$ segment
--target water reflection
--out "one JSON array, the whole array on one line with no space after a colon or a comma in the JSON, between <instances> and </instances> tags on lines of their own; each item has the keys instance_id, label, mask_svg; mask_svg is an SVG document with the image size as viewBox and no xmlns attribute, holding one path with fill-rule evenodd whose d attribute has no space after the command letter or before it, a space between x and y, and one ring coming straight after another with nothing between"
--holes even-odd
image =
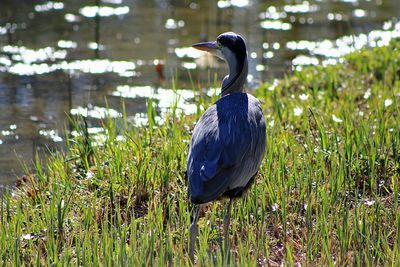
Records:
<instances>
[{"instance_id":1,"label":"water reflection","mask_svg":"<svg viewBox=\"0 0 400 267\"><path fill-rule=\"evenodd\" d=\"M71 23L75 22L79 22L80 21L80 17L76 15L70 13L66 13L64 17L66 21Z\"/></svg>"},{"instance_id":2,"label":"water reflection","mask_svg":"<svg viewBox=\"0 0 400 267\"><path fill-rule=\"evenodd\" d=\"M316 12L319 10L319 6L316 4L311 4L307 1L305 1L300 4L289 5L285 5L283 6L283 10L288 13L309 13Z\"/></svg>"},{"instance_id":3,"label":"water reflection","mask_svg":"<svg viewBox=\"0 0 400 267\"><path fill-rule=\"evenodd\" d=\"M245 7L250 5L250 4L249 0L220 0L217 2L217 6L220 8L224 8L232 7Z\"/></svg>"},{"instance_id":4,"label":"water reflection","mask_svg":"<svg viewBox=\"0 0 400 267\"><path fill-rule=\"evenodd\" d=\"M92 18L96 17L98 15L102 17L106 17L116 15L114 16L119 16L128 14L130 10L131 9L127 6L115 7L104 6L98 7L100 6L87 6L80 9L79 8L79 13L85 17Z\"/></svg>"},{"instance_id":5,"label":"water reflection","mask_svg":"<svg viewBox=\"0 0 400 267\"><path fill-rule=\"evenodd\" d=\"M50 1L44 4L39 5L35 5L34 9L35 9L36 12L46 12L52 10L59 10L64 9L64 3L60 2L52 2Z\"/></svg>"},{"instance_id":6,"label":"water reflection","mask_svg":"<svg viewBox=\"0 0 400 267\"><path fill-rule=\"evenodd\" d=\"M177 57L182 58L186 57L193 58L199 58L202 54L202 52L191 47L184 47L180 48L175 48L174 51L177 56Z\"/></svg>"},{"instance_id":7,"label":"water reflection","mask_svg":"<svg viewBox=\"0 0 400 267\"><path fill-rule=\"evenodd\" d=\"M351 35L344 36L334 40L325 40L317 42L304 40L287 42L286 47L291 50L307 51L311 55L316 55L325 58L321 62L324 65L335 64L340 61L343 56L367 46L372 47L378 47L388 45L392 39L400 37L400 22L394 24L391 22L385 22L382 30L373 30L367 34ZM294 66L301 65L316 65L320 63L319 59L314 56L299 55L291 61Z\"/></svg>"},{"instance_id":8,"label":"water reflection","mask_svg":"<svg viewBox=\"0 0 400 267\"><path fill-rule=\"evenodd\" d=\"M142 98L146 99L150 98L157 101L157 106L161 113L161 118L167 112L174 106L176 107L177 113L184 112L187 114L192 114L197 111L197 107L192 101L195 95L192 90L183 89L179 89L175 90L162 88L156 88L149 86L135 86L123 85L117 87L116 91L112 92L111 96L115 96L125 98ZM135 124L141 124L146 123L146 119L144 115L139 115L138 120L140 122Z\"/></svg>"},{"instance_id":9,"label":"water reflection","mask_svg":"<svg viewBox=\"0 0 400 267\"><path fill-rule=\"evenodd\" d=\"M262 28L272 30L281 30L286 31L292 29L292 25L290 23L284 22L280 20L265 20L260 23L260 24Z\"/></svg>"},{"instance_id":10,"label":"water reflection","mask_svg":"<svg viewBox=\"0 0 400 267\"><path fill-rule=\"evenodd\" d=\"M83 107L79 106L70 110L70 114L73 115L79 115L84 117L88 117L97 119L114 118L122 117L122 114L115 110L111 108L107 108L89 105L87 106L89 107Z\"/></svg>"},{"instance_id":11,"label":"water reflection","mask_svg":"<svg viewBox=\"0 0 400 267\"><path fill-rule=\"evenodd\" d=\"M63 50L56 50L52 47L48 47L42 48L37 50L29 49L23 46L15 46L7 45L1 48L3 53L7 54L12 60L17 61L21 61L28 64L35 62L43 61L48 60L65 59L67 51Z\"/></svg>"},{"instance_id":12,"label":"water reflection","mask_svg":"<svg viewBox=\"0 0 400 267\"><path fill-rule=\"evenodd\" d=\"M136 75L135 69L136 67L135 63L126 61L111 61L106 59L102 60L99 59L95 60L78 60L69 62L65 61L62 61L58 63L38 63L32 64L28 61L37 61L33 54L26 58L23 56L17 54L13 56L13 60L19 60L24 61L14 63L6 58L0 58L0 64L3 64L7 72L17 75L35 75L51 73L58 70L71 71L79 71L85 73L97 74L113 72L123 77L131 77ZM57 58L61 58L65 57L65 54L61 52L57 54L53 54L49 59L53 60ZM44 55L47 57L50 55Z\"/></svg>"},{"instance_id":13,"label":"water reflection","mask_svg":"<svg viewBox=\"0 0 400 267\"><path fill-rule=\"evenodd\" d=\"M52 130L40 130L39 133L40 135L45 137L49 139L54 142L62 142L63 140L63 139L58 133L56 130L50 129Z\"/></svg>"},{"instance_id":14,"label":"water reflection","mask_svg":"<svg viewBox=\"0 0 400 267\"><path fill-rule=\"evenodd\" d=\"M0 9L0 184L14 180L15 176L21 174L19 158L29 163L37 151L41 155L50 148L62 148L65 140L66 114L87 117L89 130L100 144L107 135L99 127L99 121L106 116L121 118L121 98L126 102L127 118L132 125L145 125L147 121L147 99L152 98L157 110L156 122L162 123L164 115L172 105L176 105L177 111L189 114L198 111L194 101L197 93L186 89L172 90L171 79L177 77L178 88L191 88L192 82L200 87L211 87L202 81L213 81L213 76L223 77L227 71L227 66L216 58L191 48L191 44L212 39L223 31L236 31L244 35L249 45L249 87L256 86L261 81L273 79L294 68L300 69L304 65L333 64L341 60L343 55L366 46L379 46L387 44L391 38L399 37L400 25L397 19L400 2L396 0L378 1L339 0L335 1L276 1L272 3L257 0L183 1L136 1L116 0L72 1L43 1L39 3L30 1L5 1ZM302 116L305 112L296 107L293 111L294 115ZM106 110L104 101L107 96L110 109ZM306 101L309 95L299 95L300 100ZM274 121L267 118L268 126L274 125ZM386 99L383 104L390 105L390 99ZM213 95L215 90L203 91ZM274 90L274 84L267 90Z\"/></svg>"},{"instance_id":15,"label":"water reflection","mask_svg":"<svg viewBox=\"0 0 400 267\"><path fill-rule=\"evenodd\" d=\"M164 26L167 29L174 29L183 28L185 26L185 22L182 20L177 20L177 21L171 18L168 18Z\"/></svg>"}]
</instances>

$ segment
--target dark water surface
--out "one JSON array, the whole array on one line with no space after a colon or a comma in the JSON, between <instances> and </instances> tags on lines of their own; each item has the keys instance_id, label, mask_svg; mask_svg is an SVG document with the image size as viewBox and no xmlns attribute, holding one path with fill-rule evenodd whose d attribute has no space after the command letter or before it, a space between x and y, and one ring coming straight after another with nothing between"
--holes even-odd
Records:
<instances>
[{"instance_id":1,"label":"dark water surface","mask_svg":"<svg viewBox=\"0 0 400 267\"><path fill-rule=\"evenodd\" d=\"M278 78L284 73L308 64L334 64L345 54L367 45L372 46L382 46L392 38L400 36L400 0L352 0L268 1L246 0L216 1L192 1L176 0L164 1L104 0L80 1L74 0L62 1L0 0L0 185L12 184L23 171L20 162L25 162L29 168L35 153L42 155L64 147L65 140L64 129L68 126L67 113L88 116L91 132L99 131L99 119L106 115L105 102L106 97L110 107L109 115L115 117L121 116L121 98L125 100L129 122L138 125L146 123L146 98L151 97L157 101L160 121L174 97L171 87L171 77L178 75L179 109L188 114L194 111L193 99L188 70L196 83L200 80L203 87L207 86L207 76L217 72L219 79L228 70L222 62L192 50L189 45L199 41L212 40L221 32L234 31L243 35L248 42L250 70L248 87L254 87L262 81Z\"/></svg>"}]
</instances>

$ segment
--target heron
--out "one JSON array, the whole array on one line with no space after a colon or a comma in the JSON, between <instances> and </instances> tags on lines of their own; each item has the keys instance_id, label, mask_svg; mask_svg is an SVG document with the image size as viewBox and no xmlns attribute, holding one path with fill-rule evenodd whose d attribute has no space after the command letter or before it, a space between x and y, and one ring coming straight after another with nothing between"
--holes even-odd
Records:
<instances>
[{"instance_id":1,"label":"heron","mask_svg":"<svg viewBox=\"0 0 400 267\"><path fill-rule=\"evenodd\" d=\"M195 242L198 234L198 228L197 224L199 217L201 205L225 197L229 198L225 216L223 220L223 229L226 249L228 242L230 216L233 200L242 196L254 181L261 164L265 152L266 132L265 120L260 102L253 96L245 92L244 86L247 79L248 71L247 51L244 39L238 34L231 32L227 32L219 35L215 41L198 43L193 45L194 48L208 52L226 61L229 68L229 74L223 78L220 98L206 110L195 125L190 143L187 164L188 189L191 202L194 204L194 214L192 223L190 227L189 254L191 261L194 261Z\"/></svg>"}]
</instances>

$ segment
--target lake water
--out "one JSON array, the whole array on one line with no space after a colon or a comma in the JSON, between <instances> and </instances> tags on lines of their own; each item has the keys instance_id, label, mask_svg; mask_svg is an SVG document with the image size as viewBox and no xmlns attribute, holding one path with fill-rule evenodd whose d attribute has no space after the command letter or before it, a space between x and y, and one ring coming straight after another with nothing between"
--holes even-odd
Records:
<instances>
[{"instance_id":1,"label":"lake water","mask_svg":"<svg viewBox=\"0 0 400 267\"><path fill-rule=\"evenodd\" d=\"M181 96L178 106L182 112L191 113L193 109L190 73L195 84L205 88L209 87L208 77L223 77L228 70L224 63L191 49L190 45L199 41L214 40L217 35L225 31L234 31L243 35L247 41L249 53L249 69L248 88L256 87L260 82L280 77L285 73L308 64L334 64L345 54L367 45L372 46L385 45L391 38L400 36L399 12L400 0L356 0L276 1L240 0L222 1L198 1L170 0L138 1L128 0L56 1L2 0L0 5L0 186L12 184L18 176L23 174L22 162L26 163L28 170L36 153L43 157L56 149L63 149L65 140L64 130L68 125L67 114L88 116L90 131L99 131L100 120L107 113L105 99L110 107L109 116L120 117L122 97L126 103L128 119L132 125L146 124L146 99L151 96L158 103L159 121L174 97L171 88L172 77L177 77L178 92Z\"/></svg>"}]
</instances>

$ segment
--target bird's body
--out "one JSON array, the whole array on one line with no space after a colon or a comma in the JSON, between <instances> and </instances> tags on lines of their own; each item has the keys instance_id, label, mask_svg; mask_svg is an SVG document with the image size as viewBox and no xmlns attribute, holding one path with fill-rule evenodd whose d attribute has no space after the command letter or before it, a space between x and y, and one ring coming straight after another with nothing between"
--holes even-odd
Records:
<instances>
[{"instance_id":1,"label":"bird's body","mask_svg":"<svg viewBox=\"0 0 400 267\"><path fill-rule=\"evenodd\" d=\"M190 257L193 262L194 254L194 245L197 232L197 221L199 217L200 204L206 203L226 196L230 198L227 214L224 220L225 243L227 244L227 236L230 218L230 211L233 198L240 197L250 186L256 175L261 163L265 150L266 135L265 122L260 102L253 96L244 92L244 85L246 81L248 72L247 52L244 40L241 36L234 33L229 32L219 35L216 42L206 42L193 45L194 48L207 51L226 60L229 66L229 74L222 81L221 97L215 104L208 108L196 124L190 144L187 165L187 171L190 198L195 207L195 216L190 231Z\"/></svg>"},{"instance_id":2,"label":"bird's body","mask_svg":"<svg viewBox=\"0 0 400 267\"><path fill-rule=\"evenodd\" d=\"M264 119L259 101L250 94L238 92L227 95L220 99L205 112L196 125L193 135L189 150L188 165L189 189L191 201L196 204L206 203L224 196L232 198L240 196L257 172L260 166L264 151L265 145L265 124Z\"/></svg>"}]
</instances>

